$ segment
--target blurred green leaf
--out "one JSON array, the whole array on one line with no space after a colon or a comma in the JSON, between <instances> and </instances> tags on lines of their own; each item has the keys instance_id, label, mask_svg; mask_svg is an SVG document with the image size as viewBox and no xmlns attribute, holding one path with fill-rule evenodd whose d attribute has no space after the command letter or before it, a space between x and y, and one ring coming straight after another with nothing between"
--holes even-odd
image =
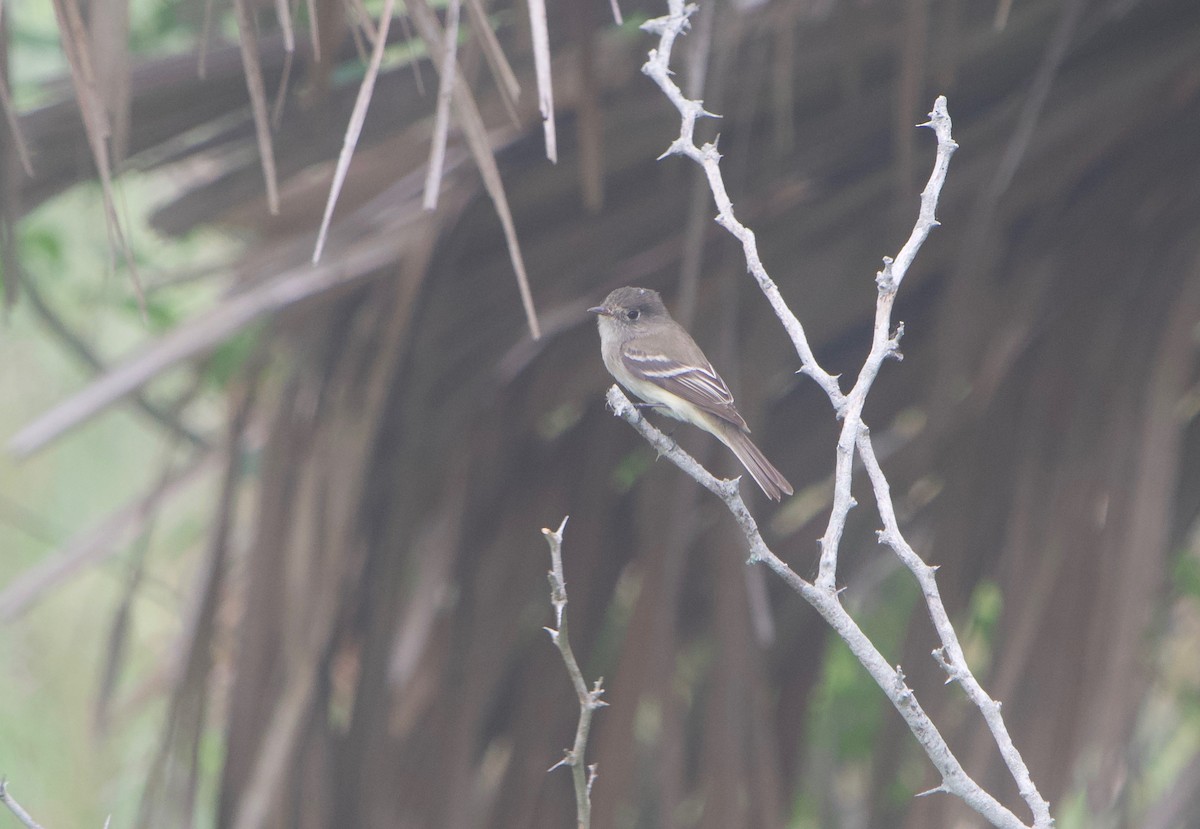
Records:
<instances>
[{"instance_id":1,"label":"blurred green leaf","mask_svg":"<svg viewBox=\"0 0 1200 829\"><path fill-rule=\"evenodd\" d=\"M51 269L52 266L61 266L64 261L62 235L46 226L34 226L21 234L22 262L26 268L47 269L46 274L58 278L62 274L57 268Z\"/></svg>"},{"instance_id":2,"label":"blurred green leaf","mask_svg":"<svg viewBox=\"0 0 1200 829\"><path fill-rule=\"evenodd\" d=\"M254 325L243 330L217 347L208 361L205 370L205 380L208 385L223 390L239 372L248 360L259 340L262 329L262 325Z\"/></svg>"},{"instance_id":3,"label":"blurred green leaf","mask_svg":"<svg viewBox=\"0 0 1200 829\"><path fill-rule=\"evenodd\" d=\"M622 458L613 471L612 476L613 485L620 492L627 492L648 469L654 461L653 454L644 448L639 447Z\"/></svg>"},{"instance_id":4,"label":"blurred green leaf","mask_svg":"<svg viewBox=\"0 0 1200 829\"><path fill-rule=\"evenodd\" d=\"M176 325L181 317L177 308L172 304L153 297L146 297L145 302L145 313L148 330L154 334L162 334ZM126 312L137 318L141 317L141 310L136 296L130 294L121 300L120 307Z\"/></svg>"},{"instance_id":5,"label":"blurred green leaf","mask_svg":"<svg viewBox=\"0 0 1200 829\"><path fill-rule=\"evenodd\" d=\"M1189 550L1176 558L1172 573L1172 584L1180 594L1200 599L1200 560Z\"/></svg>"}]
</instances>

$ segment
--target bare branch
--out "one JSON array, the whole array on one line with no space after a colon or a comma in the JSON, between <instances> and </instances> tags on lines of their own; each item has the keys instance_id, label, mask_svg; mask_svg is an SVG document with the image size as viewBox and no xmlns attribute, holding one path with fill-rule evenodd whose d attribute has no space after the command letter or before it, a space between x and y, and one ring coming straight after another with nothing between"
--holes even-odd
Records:
<instances>
[{"instance_id":1,"label":"bare branch","mask_svg":"<svg viewBox=\"0 0 1200 829\"><path fill-rule=\"evenodd\" d=\"M995 826L1004 829L1029 829L1014 814L968 776L936 727L905 682L903 673L889 664L841 604L838 591L823 588L800 577L766 545L751 514L741 497L737 480L719 480L668 437L649 423L615 384L608 391L606 401L616 415L632 425L659 453L724 501L744 535L750 554L748 563L764 563L806 600L838 634L883 691L903 718L942 778L941 788L958 796Z\"/></svg>"},{"instance_id":2,"label":"bare branch","mask_svg":"<svg viewBox=\"0 0 1200 829\"><path fill-rule=\"evenodd\" d=\"M41 825L36 822L12 796L7 789L7 780L0 777L0 802L4 803L27 829L42 829Z\"/></svg>"},{"instance_id":3,"label":"bare branch","mask_svg":"<svg viewBox=\"0 0 1200 829\"><path fill-rule=\"evenodd\" d=\"M859 432L858 447L874 489L884 527L879 536L881 543L887 543L918 581L927 604L931 620L943 645L932 654L948 675L948 680L957 682L974 705L978 707L1005 763L1017 784L1022 797L1030 807L1035 819L1034 826L1043 829L1053 826L1048 803L1041 796L1021 755L1014 744L1002 717L1000 703L989 696L970 670L958 638L940 596L935 577L936 567L926 564L911 547L900 532L890 496L890 488L878 461L866 428Z\"/></svg>"},{"instance_id":4,"label":"bare branch","mask_svg":"<svg viewBox=\"0 0 1200 829\"><path fill-rule=\"evenodd\" d=\"M660 35L659 47L650 51L649 59L641 70L656 83L681 114L681 133L662 156L682 154L703 167L718 208L717 222L741 242L749 271L759 285L792 341L801 360L801 371L816 380L832 399L840 399L842 395L836 379L817 364L802 326L783 299L776 285L766 272L759 256L754 233L736 219L719 167L720 155L715 142L698 147L694 143L695 122L702 117L718 117L703 110L702 101L688 99L674 80L669 66L671 50L676 39L698 7L684 4L682 0L669 0L670 14L666 17L649 20L641 26L643 30Z\"/></svg>"},{"instance_id":5,"label":"bare branch","mask_svg":"<svg viewBox=\"0 0 1200 829\"><path fill-rule=\"evenodd\" d=\"M371 59L361 84L344 137L320 228L312 257L313 265L320 262L332 219L333 211L346 178L351 160L359 138L380 68L387 39L387 33L392 17L394 0L386 0L381 15L378 35L375 39Z\"/></svg>"},{"instance_id":6,"label":"bare branch","mask_svg":"<svg viewBox=\"0 0 1200 829\"><path fill-rule=\"evenodd\" d=\"M393 261L401 254L409 238L407 233L394 230L367 245L345 252L335 261L315 266L301 265L283 272L176 327L159 339L146 344L125 360L21 429L8 443L8 450L19 458L31 454L62 434L141 387L167 368L212 348L262 316L371 273Z\"/></svg>"},{"instance_id":7,"label":"bare branch","mask_svg":"<svg viewBox=\"0 0 1200 829\"><path fill-rule=\"evenodd\" d=\"M541 338L540 329L516 232L515 225L505 190L482 117L470 89L460 78L454 87L453 102L458 123L482 177L485 189L492 200L503 230L531 335L534 340ZM444 71L441 48L442 30L437 15L425 0L405 0L413 21L439 72Z\"/></svg>"},{"instance_id":8,"label":"bare branch","mask_svg":"<svg viewBox=\"0 0 1200 829\"><path fill-rule=\"evenodd\" d=\"M198 454L182 465L168 469L153 486L93 526L69 540L62 548L11 578L0 593L0 624L10 621L23 612L51 589L83 568L97 563L116 550L122 540L138 534L152 515L165 503L183 493L200 478L216 467L217 455L211 452Z\"/></svg>"},{"instance_id":9,"label":"bare branch","mask_svg":"<svg viewBox=\"0 0 1200 829\"><path fill-rule=\"evenodd\" d=\"M370 15L363 0L344 0L344 4L357 25L356 30L360 28L373 47L377 42L380 30L377 30L372 21ZM386 40L386 29L384 35Z\"/></svg>"},{"instance_id":10,"label":"bare branch","mask_svg":"<svg viewBox=\"0 0 1200 829\"><path fill-rule=\"evenodd\" d=\"M295 50L295 39L291 13L289 6L288 0L275 0L275 5L276 15L282 31L284 42L284 47L287 53L292 54Z\"/></svg>"},{"instance_id":11,"label":"bare branch","mask_svg":"<svg viewBox=\"0 0 1200 829\"><path fill-rule=\"evenodd\" d=\"M5 67L0 66L0 103L13 140L15 149L24 171L29 178L35 176L27 144L20 126L19 118L10 95Z\"/></svg>"},{"instance_id":12,"label":"bare branch","mask_svg":"<svg viewBox=\"0 0 1200 829\"><path fill-rule=\"evenodd\" d=\"M543 120L546 155L551 163L557 163L557 149L552 84L550 50L545 0L527 0L535 64L539 109Z\"/></svg>"},{"instance_id":13,"label":"bare branch","mask_svg":"<svg viewBox=\"0 0 1200 829\"><path fill-rule=\"evenodd\" d=\"M233 4L239 32L239 40L247 85L265 184L269 211L273 216L279 213L279 200L276 168L270 130L265 87L251 13L246 4L246 0L234 0Z\"/></svg>"},{"instance_id":14,"label":"bare branch","mask_svg":"<svg viewBox=\"0 0 1200 829\"><path fill-rule=\"evenodd\" d=\"M516 104L520 94L520 85L482 6L481 0L465 0L472 31L477 38L501 96L501 100L510 119L514 125L520 125L520 118L516 109Z\"/></svg>"},{"instance_id":15,"label":"bare branch","mask_svg":"<svg viewBox=\"0 0 1200 829\"><path fill-rule=\"evenodd\" d=\"M937 226L936 207L948 168L950 158L957 147L951 136L951 123L944 96L939 96L930 115L931 121L921 126L932 126L937 137L938 147L933 170L922 194L918 219L910 236L894 260L886 256L876 279L878 291L872 345L854 386L844 398L830 399L843 421L837 447L834 502L826 532L821 541L822 551L818 581L824 588L835 584L838 549L847 514L854 503L851 493L853 459L857 440L867 430L861 416L867 395L885 359L890 356L899 358L899 339L903 332L902 324L892 333L891 316L897 291L917 253L933 227Z\"/></svg>"},{"instance_id":16,"label":"bare branch","mask_svg":"<svg viewBox=\"0 0 1200 829\"><path fill-rule=\"evenodd\" d=\"M92 64L86 31L76 0L56 0L53 4L63 47L90 150L100 181L107 229L113 250L120 245L128 268L140 311L145 318L145 300L129 238L120 221L117 210L112 171L107 144L112 132L103 104L100 99Z\"/></svg>"},{"instance_id":17,"label":"bare branch","mask_svg":"<svg viewBox=\"0 0 1200 829\"><path fill-rule=\"evenodd\" d=\"M197 74L200 79L205 79L207 75L207 60L213 24L213 16L215 0L205 0L205 4L200 34L198 40L198 48Z\"/></svg>"},{"instance_id":18,"label":"bare branch","mask_svg":"<svg viewBox=\"0 0 1200 829\"><path fill-rule=\"evenodd\" d=\"M43 324L68 352L72 354L96 375L103 375L108 371L108 367L82 338L49 304L33 280L18 272L15 277L30 305ZM208 445L207 440L186 425L176 411L161 407L141 392L131 394L132 403L140 410L173 434L183 438L198 448L205 449Z\"/></svg>"},{"instance_id":19,"label":"bare branch","mask_svg":"<svg viewBox=\"0 0 1200 829\"><path fill-rule=\"evenodd\" d=\"M423 207L427 210L436 210L449 131L450 109L457 76L457 50L461 5L461 0L450 0L447 10L443 44L443 56L434 127L425 188Z\"/></svg>"},{"instance_id":20,"label":"bare branch","mask_svg":"<svg viewBox=\"0 0 1200 829\"><path fill-rule=\"evenodd\" d=\"M277 131L280 126L284 107L286 103L291 73L295 56L295 51L287 51L285 54L280 82L276 92L274 103L272 107L270 119L271 128Z\"/></svg>"},{"instance_id":21,"label":"bare branch","mask_svg":"<svg viewBox=\"0 0 1200 829\"><path fill-rule=\"evenodd\" d=\"M319 28L317 20L316 0L306 0L306 5L308 17L308 23L312 52L312 60L318 64L321 60L321 48Z\"/></svg>"},{"instance_id":22,"label":"bare branch","mask_svg":"<svg viewBox=\"0 0 1200 829\"><path fill-rule=\"evenodd\" d=\"M601 699L603 693L602 678L598 678L589 690L569 643L566 614L567 596L561 553L563 534L569 515L554 532L544 527L542 531L550 547L552 567L548 574L551 592L551 601L555 610L557 629L545 628L562 655L569 676L579 699L580 714L573 746L564 753L564 757L547 771L552 771L561 766L571 766L577 805L577 824L580 829L590 827L591 789L597 775L597 763L587 767L584 761L588 740L592 715L596 709L608 704Z\"/></svg>"},{"instance_id":23,"label":"bare branch","mask_svg":"<svg viewBox=\"0 0 1200 829\"><path fill-rule=\"evenodd\" d=\"M903 324L892 330L891 315L897 290L925 239L936 224L936 206L955 145L944 96L936 101L927 126L934 129L939 144L933 170L921 197L919 217L909 238L894 260L887 257L876 279L878 292L871 350L850 393L843 394L836 379L817 364L799 320L788 307L759 259L754 233L736 219L719 167L720 156L714 143L697 147L693 138L696 119L707 115L700 101L687 98L670 75L669 62L674 41L685 30L696 7L681 0L669 0L669 15L644 23L642 28L659 36L659 47L651 51L642 71L654 80L681 114L680 134L664 155L678 154L690 158L703 168L718 209L717 222L741 242L748 269L771 304L796 349L802 372L813 378L827 394L842 425L835 462L835 493L815 585L800 579L766 548L734 482L716 480L648 424L615 386L608 394L609 407L636 427L654 446L708 489L723 498L746 536L752 560L766 563L823 614L888 695L943 776L942 785L933 790L955 793L996 826L1022 826L1019 820L965 775L942 741L920 708L897 670L892 677L875 662L883 660L870 644L847 639L848 633L859 632L840 604L836 584L837 553L849 510L855 505L851 490L854 457L857 452L865 464L883 524L879 540L888 543L919 581L942 646L934 655L953 681L957 681L981 712L1031 812L1037 829L1053 826L1048 805L1037 790L1002 721L999 703L989 698L971 673L937 590L934 568L924 562L904 539L897 524L889 486L876 457L861 409L885 358L900 358L899 345Z\"/></svg>"}]
</instances>

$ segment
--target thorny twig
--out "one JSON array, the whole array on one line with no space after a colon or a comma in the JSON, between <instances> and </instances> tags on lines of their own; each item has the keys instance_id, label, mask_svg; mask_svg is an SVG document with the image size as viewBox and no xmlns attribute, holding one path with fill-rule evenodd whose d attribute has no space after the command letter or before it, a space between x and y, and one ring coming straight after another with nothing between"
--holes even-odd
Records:
<instances>
[{"instance_id":1,"label":"thorny twig","mask_svg":"<svg viewBox=\"0 0 1200 829\"><path fill-rule=\"evenodd\" d=\"M585 829L590 826L591 791L597 775L597 765L586 766L584 761L590 729L592 715L596 709L608 704L601 699L603 693L602 678L598 678L590 691L578 665L569 641L566 614L567 596L561 556L563 533L568 517L564 518L558 529L553 531L546 528L542 530L550 547L552 567L548 574L551 591L551 601L555 610L557 628L545 628L562 655L567 671L580 702L580 714L573 746L564 752L564 757L547 771L552 771L561 766L571 766L577 805L578 828Z\"/></svg>"},{"instance_id":2,"label":"thorny twig","mask_svg":"<svg viewBox=\"0 0 1200 829\"><path fill-rule=\"evenodd\" d=\"M947 744L906 683L901 669L890 665L841 604L837 590L826 590L800 577L766 545L758 529L756 521L741 497L738 479L726 480L716 478L672 440L649 423L616 385L608 390L607 403L616 415L630 423L658 452L723 500L741 529L749 549L749 563L764 563L814 607L841 638L883 691L904 719L922 747L942 776L940 789L956 794L1000 829L1028 829L1017 817L967 775Z\"/></svg>"},{"instance_id":3,"label":"thorny twig","mask_svg":"<svg viewBox=\"0 0 1200 829\"><path fill-rule=\"evenodd\" d=\"M24 826L28 829L43 829L11 795L7 789L7 780L0 777L0 802L3 802Z\"/></svg>"},{"instance_id":4,"label":"thorny twig","mask_svg":"<svg viewBox=\"0 0 1200 829\"><path fill-rule=\"evenodd\" d=\"M867 469L883 524L879 541L888 544L919 581L942 646L933 654L952 682L957 681L981 712L1033 816L1035 829L1054 826L1047 802L1040 795L1000 716L1000 704L988 696L970 671L936 585L935 568L922 561L900 533L889 489L861 414L865 399L886 357L901 358L898 348L903 326L892 329L891 316L896 293L923 242L937 222L935 209L955 145L945 98L937 98L927 124L937 135L938 147L933 171L921 197L919 217L909 238L894 260L886 257L876 279L878 291L872 347L851 391L843 394L837 380L817 363L803 328L761 263L754 233L735 217L719 166L720 156L715 143L694 144L695 121L709 114L699 100L688 99L674 81L669 68L671 49L697 7L680 0L669 0L669 15L643 23L643 29L659 36L658 48L651 50L642 71L654 81L681 114L680 134L663 155L681 154L699 164L705 172L718 209L717 222L741 242L749 271L766 297L792 341L801 363L800 373L810 376L826 392L842 425L837 448L834 499L827 531L821 540L822 556L815 584L800 578L767 548L733 481L719 481L644 420L615 386L608 394L609 406L642 433L658 451L724 500L746 536L752 562L764 562L810 602L839 633L902 715L944 779L935 790L956 794L996 826L1021 828L1024 824L967 776L909 690L899 669L892 670L843 609L836 586L837 553L846 518L855 503L850 492L855 454Z\"/></svg>"}]
</instances>

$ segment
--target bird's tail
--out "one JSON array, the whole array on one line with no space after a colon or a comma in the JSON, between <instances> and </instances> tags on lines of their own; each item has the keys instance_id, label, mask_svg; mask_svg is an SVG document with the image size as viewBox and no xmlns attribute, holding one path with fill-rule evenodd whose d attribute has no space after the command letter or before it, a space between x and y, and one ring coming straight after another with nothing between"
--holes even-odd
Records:
<instances>
[{"instance_id":1,"label":"bird's tail","mask_svg":"<svg viewBox=\"0 0 1200 829\"><path fill-rule=\"evenodd\" d=\"M793 495L793 488L783 475L770 463L746 433L730 424L719 436L733 452L758 485L771 500L780 501L783 495Z\"/></svg>"}]
</instances>

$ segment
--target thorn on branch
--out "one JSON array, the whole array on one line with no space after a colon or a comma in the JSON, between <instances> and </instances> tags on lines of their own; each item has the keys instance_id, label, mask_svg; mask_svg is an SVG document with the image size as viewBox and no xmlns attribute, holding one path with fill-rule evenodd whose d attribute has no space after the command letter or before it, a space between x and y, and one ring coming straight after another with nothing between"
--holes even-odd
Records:
<instances>
[{"instance_id":1,"label":"thorn on branch","mask_svg":"<svg viewBox=\"0 0 1200 829\"><path fill-rule=\"evenodd\" d=\"M575 766L575 759L574 752L570 749L565 749L563 758L561 759L547 770L547 773L551 772L560 767L567 766Z\"/></svg>"},{"instance_id":2,"label":"thorn on branch","mask_svg":"<svg viewBox=\"0 0 1200 829\"><path fill-rule=\"evenodd\" d=\"M899 347L900 340L904 333L904 323L901 321L897 326L894 332L887 342L887 351L885 356L902 362L904 356Z\"/></svg>"},{"instance_id":3,"label":"thorn on branch","mask_svg":"<svg viewBox=\"0 0 1200 829\"><path fill-rule=\"evenodd\" d=\"M880 293L894 293L897 289L893 271L894 259L890 256L883 256L883 268L876 274L876 281L878 289Z\"/></svg>"},{"instance_id":4,"label":"thorn on branch","mask_svg":"<svg viewBox=\"0 0 1200 829\"><path fill-rule=\"evenodd\" d=\"M685 33L690 27L690 17L698 11L698 5L694 3L689 3L684 5L682 12L682 17L683 19L681 31Z\"/></svg>"},{"instance_id":5,"label":"thorn on branch","mask_svg":"<svg viewBox=\"0 0 1200 829\"><path fill-rule=\"evenodd\" d=\"M708 162L719 163L723 157L718 149L718 144L720 136L718 135L713 142L706 143L700 148L703 159L706 163Z\"/></svg>"},{"instance_id":6,"label":"thorn on branch","mask_svg":"<svg viewBox=\"0 0 1200 829\"><path fill-rule=\"evenodd\" d=\"M602 678L598 678L589 691L570 644L565 613L567 598L562 561L562 548L563 532L567 520L565 517L557 532L543 531L550 548L552 568L549 574L552 601L558 620L558 629L545 628L561 655L580 704L580 714L577 726L574 745L565 752L563 759L548 769L548 773L563 765L571 766L577 810L578 826L584 829L590 825L590 785L583 765L593 711L608 704L599 698L603 692ZM634 417L641 417L614 387L609 392L608 405L615 410L619 407Z\"/></svg>"},{"instance_id":7,"label":"thorn on branch","mask_svg":"<svg viewBox=\"0 0 1200 829\"><path fill-rule=\"evenodd\" d=\"M944 784L916 794L914 797L924 797L938 793L950 793Z\"/></svg>"},{"instance_id":8,"label":"thorn on branch","mask_svg":"<svg viewBox=\"0 0 1200 829\"><path fill-rule=\"evenodd\" d=\"M589 709L595 709L608 706L608 703L601 698L604 691L602 686L603 676L596 679L592 690L587 695L586 703Z\"/></svg>"},{"instance_id":9,"label":"thorn on branch","mask_svg":"<svg viewBox=\"0 0 1200 829\"><path fill-rule=\"evenodd\" d=\"M560 545L562 541L562 536L569 518L569 514L562 519L557 530L552 531L547 528L542 528L542 533L549 537L553 537Z\"/></svg>"},{"instance_id":10,"label":"thorn on branch","mask_svg":"<svg viewBox=\"0 0 1200 829\"><path fill-rule=\"evenodd\" d=\"M718 485L721 491L722 498L730 498L740 493L740 484L741 476L731 479L718 479Z\"/></svg>"},{"instance_id":11,"label":"thorn on branch","mask_svg":"<svg viewBox=\"0 0 1200 829\"><path fill-rule=\"evenodd\" d=\"M933 657L941 669L946 672L947 678L944 683L946 685L962 680L962 673L951 661L947 654L944 646L935 649L931 652Z\"/></svg>"},{"instance_id":12,"label":"thorn on branch","mask_svg":"<svg viewBox=\"0 0 1200 829\"><path fill-rule=\"evenodd\" d=\"M643 25L644 30L662 33L659 46L643 70L655 81L682 116L681 141L686 136L685 155L703 166L719 208L718 224L736 237L745 249L747 268L768 297L796 346L802 364L797 374L808 374L828 395L840 422L858 417L879 363L870 366L870 374L859 373L862 388L855 384L852 402L841 392L838 377L827 374L816 363L800 323L786 306L758 257L755 234L735 218L718 165L708 163L711 152L719 160L715 142L698 149L692 136L696 115L678 87L667 80L672 44L696 6L679 0L670 0L672 15ZM877 661L858 656L899 709L925 751L942 772L942 784L929 792L942 791L960 796L994 825L1019 826L1021 822L999 804L980 806L978 801L991 797L966 776L951 754L946 760L941 753L950 751L904 681L904 674L897 664L894 676L876 650ZM938 144L935 166L921 195L920 213L911 235L893 261L889 256L877 278L880 319L879 334L885 337L890 327L891 302L911 263L936 222L935 213L951 155L955 149L945 96L937 97L926 125L934 129ZM1005 727L976 696L983 693L964 664L964 686L984 714L1009 767L1032 810L1039 829L1054 825L1046 802L1040 798L1019 755L1013 750ZM840 605L833 572L822 573L815 583L806 582L767 549L767 563L805 596L827 619L845 610ZM890 543L923 587L932 616L945 620L945 610L919 559L896 530L895 537L880 534L880 541ZM708 479L680 461L681 450L674 450L670 459L709 489L723 495L727 483ZM658 447L658 439L644 421L613 409ZM881 471L868 470L883 482L875 486L877 497L891 507L890 491ZM751 516L743 527L754 550L758 531ZM733 498L725 499L740 524L745 507ZM879 467L869 440L863 456L864 463ZM838 632L849 642L863 634L852 626ZM951 627L947 640L958 650L957 639ZM609 390L610 407L614 395L622 396L615 386ZM882 356L873 347L872 358L877 360Z\"/></svg>"}]
</instances>

